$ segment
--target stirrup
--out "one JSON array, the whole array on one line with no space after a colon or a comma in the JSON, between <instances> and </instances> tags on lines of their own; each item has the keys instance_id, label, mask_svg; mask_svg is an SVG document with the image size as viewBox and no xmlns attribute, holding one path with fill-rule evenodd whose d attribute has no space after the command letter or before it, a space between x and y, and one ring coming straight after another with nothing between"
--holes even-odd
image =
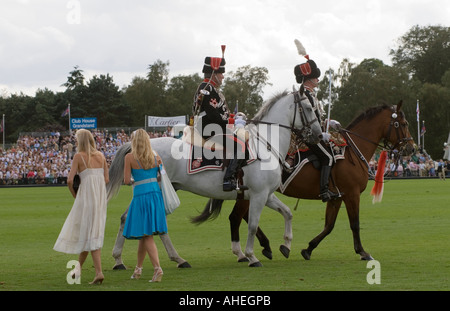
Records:
<instances>
[{"instance_id":1,"label":"stirrup","mask_svg":"<svg viewBox=\"0 0 450 311\"><path fill-rule=\"evenodd\" d=\"M236 184L234 180L232 179L230 179L223 182L223 191L225 192L229 192L235 190L236 190Z\"/></svg>"},{"instance_id":2,"label":"stirrup","mask_svg":"<svg viewBox=\"0 0 450 311\"><path fill-rule=\"evenodd\" d=\"M321 200L322 198L322 202L327 202L331 200L334 200L342 196L341 195L340 193L335 193L329 190L328 190L324 192L323 191L320 195Z\"/></svg>"}]
</instances>

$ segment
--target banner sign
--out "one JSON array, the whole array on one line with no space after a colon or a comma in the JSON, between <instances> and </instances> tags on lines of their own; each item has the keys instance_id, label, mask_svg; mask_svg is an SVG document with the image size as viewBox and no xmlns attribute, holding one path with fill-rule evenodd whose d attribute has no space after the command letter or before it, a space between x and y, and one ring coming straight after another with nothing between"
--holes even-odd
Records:
<instances>
[{"instance_id":1,"label":"banner sign","mask_svg":"<svg viewBox=\"0 0 450 311\"><path fill-rule=\"evenodd\" d=\"M71 118L70 123L70 128L73 129L96 129L97 127L97 118L95 117L90 117L88 118Z\"/></svg>"},{"instance_id":2,"label":"banner sign","mask_svg":"<svg viewBox=\"0 0 450 311\"><path fill-rule=\"evenodd\" d=\"M148 116L148 121L147 126L150 127L168 127L168 126L172 127L178 124L185 124L186 122L186 117L184 116L164 117Z\"/></svg>"}]
</instances>

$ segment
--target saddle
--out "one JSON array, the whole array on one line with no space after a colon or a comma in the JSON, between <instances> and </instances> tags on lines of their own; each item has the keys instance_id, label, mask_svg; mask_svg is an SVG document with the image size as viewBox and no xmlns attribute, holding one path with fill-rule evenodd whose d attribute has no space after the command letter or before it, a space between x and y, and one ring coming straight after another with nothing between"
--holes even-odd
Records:
<instances>
[{"instance_id":1,"label":"saddle","mask_svg":"<svg viewBox=\"0 0 450 311\"><path fill-rule=\"evenodd\" d=\"M212 150L224 150L225 148L223 145L223 136L227 136L227 138L234 139L232 133L222 134L215 135L210 138L206 140L202 137L198 131L192 126L185 126L183 133L182 140L188 144ZM242 128L240 128L234 133L242 145L242 142L248 143L249 137L249 132Z\"/></svg>"},{"instance_id":2,"label":"saddle","mask_svg":"<svg viewBox=\"0 0 450 311\"><path fill-rule=\"evenodd\" d=\"M285 191L289 184L302 169L306 164L311 163L315 169L320 170L321 166L318 157L313 153L303 141L294 134L291 134L291 141L289 150L285 160L291 166L291 170L282 170L282 179L280 187L280 191L283 193ZM347 142L340 132L330 132L330 142L327 146L331 149L334 156L334 160L336 161L345 159L345 151L347 144Z\"/></svg>"},{"instance_id":3,"label":"saddle","mask_svg":"<svg viewBox=\"0 0 450 311\"><path fill-rule=\"evenodd\" d=\"M247 158L247 165L256 160L249 146L249 133L244 129L240 129L233 134L231 131L225 134L219 134L211 137L205 140L193 126L186 126L183 132L182 141L190 145L189 159L187 162L187 174L193 174L208 170L223 170L228 164L230 159L234 158L234 156L227 153L226 144L224 147L223 142L229 139L231 144L232 143L236 142L238 155Z\"/></svg>"}]
</instances>

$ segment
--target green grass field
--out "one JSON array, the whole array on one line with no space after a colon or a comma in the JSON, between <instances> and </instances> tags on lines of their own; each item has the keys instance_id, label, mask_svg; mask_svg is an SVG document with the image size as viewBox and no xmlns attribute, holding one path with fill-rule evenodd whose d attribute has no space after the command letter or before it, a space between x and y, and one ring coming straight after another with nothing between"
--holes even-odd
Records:
<instances>
[{"instance_id":1,"label":"green grass field","mask_svg":"<svg viewBox=\"0 0 450 311\"><path fill-rule=\"evenodd\" d=\"M180 255L192 265L192 269L177 269L175 263L170 261L160 240L156 238L164 274L163 282L156 284L149 283L152 273L151 262L146 258L143 277L139 280L130 279L136 260L137 241L126 241L123 253L124 262L130 269L125 271L113 271L114 260L111 255L119 224L119 219L131 199L131 188L123 186L118 196L109 203L102 259L105 281L101 286L89 286L95 272L89 255L83 270L81 284L67 284L66 276L70 269L66 267L67 262L78 257L55 252L52 248L73 202L67 187L23 188L0 188L0 291L35 290L85 291L95 290L204 291L280 291L361 290L365 291L406 290L450 290L450 263L449 230L450 218L449 193L450 181L443 182L437 179L421 180L394 180L386 182L382 203L372 205L370 194L371 182L362 196L360 217L362 242L364 247L380 264L381 284L367 284L366 276L372 270L354 253L352 237L345 209L341 210L334 230L313 253L310 261L304 261L299 252L322 230L324 222L324 204L317 201L301 201L298 210L293 212L294 237L290 259L285 259L277 249L283 240L284 222L281 215L265 207L260 225L270 240L273 252L273 261L262 256L259 244L255 242L255 252L263 264L263 268L249 268L246 263L237 263L236 258L231 252L228 216L234 202L226 202L219 218L199 226L192 225L188 219L202 209L207 199L184 192L179 193L182 204L176 212L167 218L171 238ZM297 200L279 195L283 202L292 208ZM245 224L241 228L241 245L245 247L247 228Z\"/></svg>"}]
</instances>

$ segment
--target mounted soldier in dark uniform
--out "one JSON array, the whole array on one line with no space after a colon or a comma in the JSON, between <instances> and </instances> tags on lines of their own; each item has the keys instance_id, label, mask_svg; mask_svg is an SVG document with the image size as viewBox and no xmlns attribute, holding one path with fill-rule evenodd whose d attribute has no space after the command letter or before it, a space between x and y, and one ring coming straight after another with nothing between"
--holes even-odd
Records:
<instances>
[{"instance_id":1,"label":"mounted soldier in dark uniform","mask_svg":"<svg viewBox=\"0 0 450 311\"><path fill-rule=\"evenodd\" d=\"M206 140L217 134L227 134L227 131L231 133L227 126L234 121L228 107L224 96L219 89L224 79L225 65L225 60L222 54L222 58L216 57L206 57L203 68L204 78L203 82L199 86L194 96L193 113L195 118L194 127L202 136ZM236 190L236 173L246 162L245 158L237 157L237 147L234 143L234 150L231 154L232 158L228 166L224 177L223 186L223 191L231 191ZM245 186L240 184L239 188L243 190L249 189ZM224 135L223 146L227 146ZM225 49L225 46L222 46L222 53Z\"/></svg>"},{"instance_id":2,"label":"mounted soldier in dark uniform","mask_svg":"<svg viewBox=\"0 0 450 311\"><path fill-rule=\"evenodd\" d=\"M307 62L299 65L295 65L294 72L298 84L303 84L305 90L305 94L308 98L314 110L319 121L322 123L322 116L323 112L318 101L314 88L318 86L319 78L321 73L315 62L309 59L309 55L306 55ZM340 197L340 194L329 191L329 179L334 159L329 149L326 144L329 138L329 134L323 133L324 139L317 144L312 144L306 143L309 148L319 159L321 165L320 174L320 197L324 203L325 202Z\"/></svg>"}]
</instances>

